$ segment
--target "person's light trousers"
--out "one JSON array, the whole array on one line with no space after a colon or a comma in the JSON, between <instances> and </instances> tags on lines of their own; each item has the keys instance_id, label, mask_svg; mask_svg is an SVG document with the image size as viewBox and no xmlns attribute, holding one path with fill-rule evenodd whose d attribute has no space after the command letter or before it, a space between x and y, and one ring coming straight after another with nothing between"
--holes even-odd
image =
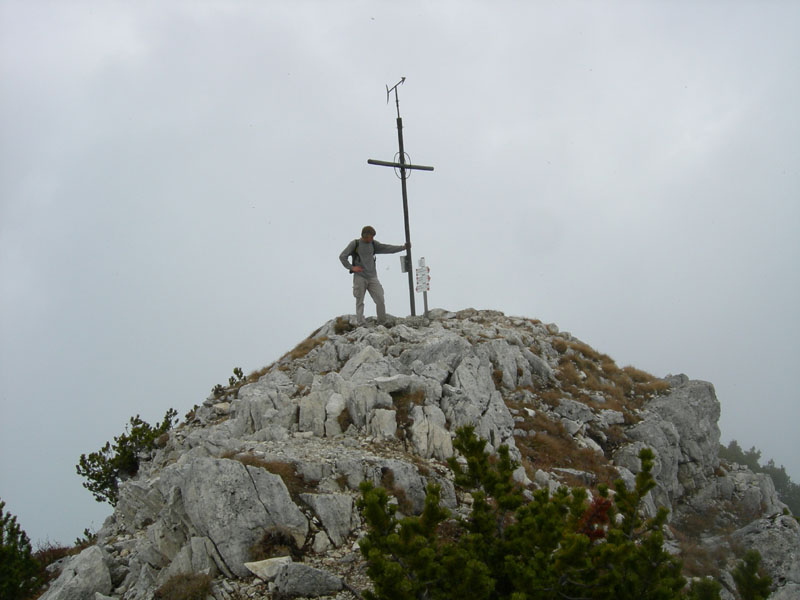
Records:
<instances>
[{"instance_id":1,"label":"person's light trousers","mask_svg":"<svg viewBox=\"0 0 800 600\"><path fill-rule=\"evenodd\" d=\"M364 323L364 301L366 292L368 292L376 305L376 309L378 322L384 322L386 315L384 296L384 290L381 284L377 278L368 279L354 274L353 279L353 294L356 300L356 314L358 323Z\"/></svg>"}]
</instances>

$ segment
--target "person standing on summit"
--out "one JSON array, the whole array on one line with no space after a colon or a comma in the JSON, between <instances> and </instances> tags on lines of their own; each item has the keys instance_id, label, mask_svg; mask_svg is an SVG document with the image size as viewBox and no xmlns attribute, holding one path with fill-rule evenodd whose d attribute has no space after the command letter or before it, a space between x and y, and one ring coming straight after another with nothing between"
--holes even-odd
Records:
<instances>
[{"instance_id":1,"label":"person standing on summit","mask_svg":"<svg viewBox=\"0 0 800 600\"><path fill-rule=\"evenodd\" d=\"M410 243L399 245L393 245L383 244L373 239L376 233L374 228L366 225L362 230L360 239L356 239L350 242L341 253L339 257L341 263L353 276L353 292L356 302L356 315L358 324L362 326L365 322L364 313L364 300L367 290L376 305L378 323L383 324L386 320L386 314L383 288L378 278L375 259L375 254L390 254L397 253L410 248Z\"/></svg>"}]
</instances>

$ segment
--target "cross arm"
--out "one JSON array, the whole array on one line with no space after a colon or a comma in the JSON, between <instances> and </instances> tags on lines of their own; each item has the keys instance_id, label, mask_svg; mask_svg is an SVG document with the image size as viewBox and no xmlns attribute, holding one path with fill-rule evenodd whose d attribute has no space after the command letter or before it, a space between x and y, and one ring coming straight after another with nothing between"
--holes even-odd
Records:
<instances>
[{"instance_id":1,"label":"cross arm","mask_svg":"<svg viewBox=\"0 0 800 600\"><path fill-rule=\"evenodd\" d=\"M433 166L426 166L409 164L383 161L372 159L368 159L368 164L372 165L385 166L397 168L418 170L431 171L435 170Z\"/></svg>"}]
</instances>

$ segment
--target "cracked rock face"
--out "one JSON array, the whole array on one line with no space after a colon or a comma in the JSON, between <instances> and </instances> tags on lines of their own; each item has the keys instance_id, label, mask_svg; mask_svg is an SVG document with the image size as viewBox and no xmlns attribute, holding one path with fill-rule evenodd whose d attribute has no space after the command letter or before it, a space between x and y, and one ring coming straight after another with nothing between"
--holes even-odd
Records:
<instances>
[{"instance_id":1,"label":"cracked rock face","mask_svg":"<svg viewBox=\"0 0 800 600\"><path fill-rule=\"evenodd\" d=\"M309 530L306 517L293 502L281 477L260 468L256 468L231 460L206 458L192 461L180 487L169 492L181 494L185 511L190 521L190 526L211 540L228 569L238 576L243 577L249 574L243 564L249 560L249 549L262 536L265 529L279 526L288 530L301 547Z\"/></svg>"},{"instance_id":2,"label":"cracked rock face","mask_svg":"<svg viewBox=\"0 0 800 600\"><path fill-rule=\"evenodd\" d=\"M656 486L647 501L648 513L667 506L675 533L688 522L718 523L734 533L725 538L710 530L699 533L699 543L726 545L731 538L759 548L781 595L800 587L799 532L795 521L780 516L784 508L771 483L739 466L721 465L718 458L720 406L712 385L676 375L652 392L640 387L610 360L557 327L496 312L469 309L456 313L433 309L427 318L396 319L391 327L357 327L353 316L335 318L247 384L208 398L187 421L170 432L167 444L143 461L136 477L121 484L119 501L93 546L67 562L60 577L43 596L44 600L101 597L129 600L151 598L156 589L176 574L206 574L213 577L212 595L218 599L265 596L269 591L285 597L352 596L348 590L369 586L357 544L363 525L355 505L363 481L386 487L403 515L422 511L427 483L438 482L443 505L460 515L468 514L470 499L455 488L445 461L452 456L455 429L471 424L492 451L505 444L520 465L513 477L524 487L556 489L562 484L593 486L609 476L631 484L640 467L637 454L644 446L654 450Z\"/></svg>"}]
</instances>

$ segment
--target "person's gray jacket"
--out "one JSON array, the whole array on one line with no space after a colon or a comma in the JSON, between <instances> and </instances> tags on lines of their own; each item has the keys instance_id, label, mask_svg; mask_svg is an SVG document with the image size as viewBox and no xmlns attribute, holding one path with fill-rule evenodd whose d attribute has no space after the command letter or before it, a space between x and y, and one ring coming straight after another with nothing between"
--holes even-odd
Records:
<instances>
[{"instance_id":1,"label":"person's gray jacket","mask_svg":"<svg viewBox=\"0 0 800 600\"><path fill-rule=\"evenodd\" d=\"M359 239L350 242L340 254L339 259L343 266L351 272L354 266L359 266L363 267L363 271L354 274L368 279L373 278L377 278L377 272L375 262L374 255L379 254L391 254L400 252L406 249L404 245L392 245L380 243L376 239L369 243ZM358 240L358 252L354 254L356 244ZM352 255L353 262L350 261Z\"/></svg>"}]
</instances>

